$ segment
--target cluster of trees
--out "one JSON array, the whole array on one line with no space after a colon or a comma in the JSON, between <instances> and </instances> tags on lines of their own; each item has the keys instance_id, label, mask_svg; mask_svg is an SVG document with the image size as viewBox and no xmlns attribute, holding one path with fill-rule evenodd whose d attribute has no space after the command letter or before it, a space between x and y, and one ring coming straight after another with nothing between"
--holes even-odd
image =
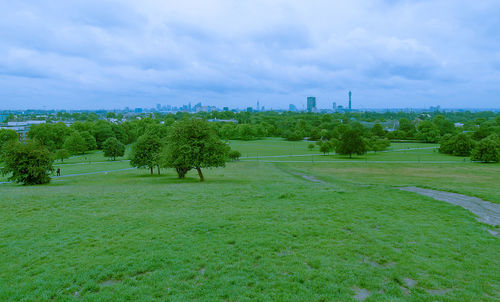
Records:
<instances>
[{"instance_id":1,"label":"cluster of trees","mask_svg":"<svg viewBox=\"0 0 500 302\"><path fill-rule=\"evenodd\" d=\"M324 154L334 151L339 154L344 155L349 155L352 159L352 154L362 155L369 151L382 151L386 149L390 146L390 142L388 139L375 135L367 137L362 135L357 129L348 129L340 135L339 139L333 138L329 140L320 140L315 143L319 146L320 151ZM310 149L314 148L314 145L309 145Z\"/></svg>"},{"instance_id":2,"label":"cluster of trees","mask_svg":"<svg viewBox=\"0 0 500 302\"><path fill-rule=\"evenodd\" d=\"M201 181L204 181L204 176L201 168L214 167L223 167L229 158L234 159L239 157L240 153L230 152L229 146L220 139L209 123L201 119L190 119L181 121L172 125L167 133L158 133L155 128L149 129L144 135L140 136L132 148L131 160L130 165L141 168L149 168L152 175L155 166L160 174L160 167L175 168L179 178L184 178L188 171L196 169Z\"/></svg>"},{"instance_id":3,"label":"cluster of trees","mask_svg":"<svg viewBox=\"0 0 500 302\"><path fill-rule=\"evenodd\" d=\"M500 158L500 138L497 134L492 134L487 137L480 139L479 141L475 140L473 135L462 133L455 135L446 134L441 140L439 151L442 153L458 156L470 156L472 161L489 162L499 162Z\"/></svg>"},{"instance_id":4,"label":"cluster of trees","mask_svg":"<svg viewBox=\"0 0 500 302\"><path fill-rule=\"evenodd\" d=\"M231 151L228 145L220 139L215 131L207 121L200 119L186 119L173 124L169 127L156 123L149 123L141 130L142 134L132 146L130 165L141 168L149 168L152 174L155 167L160 174L160 168L174 168L180 178L184 178L187 172L193 169L197 171L201 181L204 181L203 168L212 167L223 167L228 159L236 160L242 155L237 151ZM71 131L64 140L53 141L54 136L46 140L37 139L42 131L37 128L36 135L25 143L21 143L8 132L2 131L1 159L3 163L2 174L9 175L10 180L26 184L41 184L50 182L50 175L53 171L52 163L55 157L66 158L69 151L77 153L85 152L86 141L79 131ZM117 137L111 136L101 143L104 155L113 159L124 154L125 146ZM65 149L58 149L54 154L49 147L60 143ZM56 130L65 129L58 125Z\"/></svg>"}]
</instances>

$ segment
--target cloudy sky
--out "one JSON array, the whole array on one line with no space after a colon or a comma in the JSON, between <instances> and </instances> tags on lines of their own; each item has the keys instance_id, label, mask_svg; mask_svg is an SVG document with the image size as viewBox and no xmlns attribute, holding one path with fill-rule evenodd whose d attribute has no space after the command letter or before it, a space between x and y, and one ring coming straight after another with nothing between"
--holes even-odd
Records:
<instances>
[{"instance_id":1,"label":"cloudy sky","mask_svg":"<svg viewBox=\"0 0 500 302\"><path fill-rule=\"evenodd\" d=\"M352 90L354 108L423 107L438 105L449 108L500 108L500 1L439 0L425 1L385 0L311 1L278 0L226 1L222 0L142 1L14 1L0 0L0 109L52 108L63 109L87 109L137 107L153 107L156 103L176 105L201 102L208 105L239 107L254 106L257 101L269 108L287 108L291 102L301 109L307 96L316 96L319 108L330 108L333 102L346 106L348 90Z\"/></svg>"}]
</instances>

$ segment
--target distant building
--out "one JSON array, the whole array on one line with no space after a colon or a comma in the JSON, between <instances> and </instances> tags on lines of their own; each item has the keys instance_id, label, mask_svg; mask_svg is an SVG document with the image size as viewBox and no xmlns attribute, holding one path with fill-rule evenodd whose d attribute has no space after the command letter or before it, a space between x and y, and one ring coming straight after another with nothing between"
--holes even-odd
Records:
<instances>
[{"instance_id":1,"label":"distant building","mask_svg":"<svg viewBox=\"0 0 500 302\"><path fill-rule=\"evenodd\" d=\"M9 115L7 114L0 114L0 123L1 123L7 120L7 119Z\"/></svg>"},{"instance_id":2,"label":"distant building","mask_svg":"<svg viewBox=\"0 0 500 302\"><path fill-rule=\"evenodd\" d=\"M351 105L351 99L352 93L350 90L348 94L349 95L349 99L348 108L350 112L352 108Z\"/></svg>"},{"instance_id":3,"label":"distant building","mask_svg":"<svg viewBox=\"0 0 500 302\"><path fill-rule=\"evenodd\" d=\"M454 123L454 125L456 128L460 128L464 127L464 124L462 123L456 122L458 123Z\"/></svg>"},{"instance_id":4,"label":"distant building","mask_svg":"<svg viewBox=\"0 0 500 302\"><path fill-rule=\"evenodd\" d=\"M332 108L334 112L337 111L337 107L336 102L333 102L332 104Z\"/></svg>"},{"instance_id":5,"label":"distant building","mask_svg":"<svg viewBox=\"0 0 500 302\"><path fill-rule=\"evenodd\" d=\"M251 107L247 107L246 111L249 112L253 112L253 108Z\"/></svg>"},{"instance_id":6,"label":"distant building","mask_svg":"<svg viewBox=\"0 0 500 302\"><path fill-rule=\"evenodd\" d=\"M26 121L22 122L8 122L6 127L0 127L0 129L8 129L16 131L18 133L20 141L24 141L27 137L27 135L31 126L34 125L40 124L44 124L47 122L45 121Z\"/></svg>"},{"instance_id":7,"label":"distant building","mask_svg":"<svg viewBox=\"0 0 500 302\"><path fill-rule=\"evenodd\" d=\"M161 104L156 104L156 109L157 111L161 111L161 106L162 108Z\"/></svg>"},{"instance_id":8,"label":"distant building","mask_svg":"<svg viewBox=\"0 0 500 302\"><path fill-rule=\"evenodd\" d=\"M316 98L314 97L307 97L307 110L308 112L312 112L316 111Z\"/></svg>"},{"instance_id":9,"label":"distant building","mask_svg":"<svg viewBox=\"0 0 500 302\"><path fill-rule=\"evenodd\" d=\"M296 112L297 111L297 107L293 104L289 104L289 111Z\"/></svg>"},{"instance_id":10,"label":"distant building","mask_svg":"<svg viewBox=\"0 0 500 302\"><path fill-rule=\"evenodd\" d=\"M143 111L143 109L141 108L135 108L134 112L137 113L142 113Z\"/></svg>"},{"instance_id":11,"label":"distant building","mask_svg":"<svg viewBox=\"0 0 500 302\"><path fill-rule=\"evenodd\" d=\"M225 106L224 108L223 106L223 111L229 111L229 107Z\"/></svg>"},{"instance_id":12,"label":"distant building","mask_svg":"<svg viewBox=\"0 0 500 302\"><path fill-rule=\"evenodd\" d=\"M222 122L233 123L237 124L238 122L237 120L233 119L219 119L215 118L213 119L209 119L206 121L211 122Z\"/></svg>"}]
</instances>

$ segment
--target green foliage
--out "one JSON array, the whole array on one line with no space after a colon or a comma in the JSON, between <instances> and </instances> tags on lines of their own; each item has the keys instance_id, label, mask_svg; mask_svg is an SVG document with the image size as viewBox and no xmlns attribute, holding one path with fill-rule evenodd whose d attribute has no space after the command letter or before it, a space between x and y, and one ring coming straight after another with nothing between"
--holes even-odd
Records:
<instances>
[{"instance_id":1,"label":"green foliage","mask_svg":"<svg viewBox=\"0 0 500 302\"><path fill-rule=\"evenodd\" d=\"M376 152L386 150L390 145L390 141L387 139L381 139L377 137L373 136L366 140L365 143L367 150Z\"/></svg>"},{"instance_id":2,"label":"green foliage","mask_svg":"<svg viewBox=\"0 0 500 302\"><path fill-rule=\"evenodd\" d=\"M99 149L103 149L103 144L108 138L115 137L115 133L114 133L110 123L105 121L100 120L95 124L94 129L94 134L96 141L98 150Z\"/></svg>"},{"instance_id":3,"label":"green foliage","mask_svg":"<svg viewBox=\"0 0 500 302\"><path fill-rule=\"evenodd\" d=\"M56 151L55 156L56 159L60 159L62 163L63 161L64 163L64 159L70 158L71 154L68 150L64 149L60 149Z\"/></svg>"},{"instance_id":4,"label":"green foliage","mask_svg":"<svg viewBox=\"0 0 500 302\"><path fill-rule=\"evenodd\" d=\"M446 134L441 138L439 152L446 154L451 154L457 156L469 156L474 146L474 141L467 135L462 133L454 136L450 134Z\"/></svg>"},{"instance_id":5,"label":"green foliage","mask_svg":"<svg viewBox=\"0 0 500 302\"><path fill-rule=\"evenodd\" d=\"M205 180L204 179L201 168L214 167L224 167L230 148L217 136L215 132L206 121L199 119L193 119L179 122L173 125L170 133L167 139L167 147L163 157L163 166L175 168L178 174L179 178L183 178L188 171L192 169L197 169L201 181Z\"/></svg>"},{"instance_id":6,"label":"green foliage","mask_svg":"<svg viewBox=\"0 0 500 302\"><path fill-rule=\"evenodd\" d=\"M486 163L491 162L499 162L500 158L500 145L498 141L498 137L495 135L493 135L488 137L481 140L472 151L471 156L471 160L478 161Z\"/></svg>"},{"instance_id":7,"label":"green foliage","mask_svg":"<svg viewBox=\"0 0 500 302\"><path fill-rule=\"evenodd\" d=\"M321 152L325 155L334 150L337 143L337 141L335 140L329 140L327 141L320 141L319 148L320 146L320 152ZM312 144L308 145L311 146Z\"/></svg>"},{"instance_id":8,"label":"green foliage","mask_svg":"<svg viewBox=\"0 0 500 302\"><path fill-rule=\"evenodd\" d=\"M455 137L451 134L446 134L441 138L440 143L439 152L445 154L453 154L455 139Z\"/></svg>"},{"instance_id":9,"label":"green foliage","mask_svg":"<svg viewBox=\"0 0 500 302\"><path fill-rule=\"evenodd\" d=\"M0 153L3 145L10 141L15 141L19 139L19 136L17 132L13 130L9 129L0 129Z\"/></svg>"},{"instance_id":10,"label":"green foliage","mask_svg":"<svg viewBox=\"0 0 500 302\"><path fill-rule=\"evenodd\" d=\"M113 160L116 160L116 157L123 156L125 152L125 145L119 141L114 137L111 137L104 141L102 145L103 146L104 156L111 158L113 158Z\"/></svg>"},{"instance_id":11,"label":"green foliage","mask_svg":"<svg viewBox=\"0 0 500 302\"><path fill-rule=\"evenodd\" d=\"M16 141L10 141L5 146L5 152L2 153L2 159L4 166L1 171L3 175L10 175L9 180L28 185L41 184L50 183L50 174L53 170L53 160L52 155L48 149L38 142L30 141L24 144Z\"/></svg>"},{"instance_id":12,"label":"green foliage","mask_svg":"<svg viewBox=\"0 0 500 302\"><path fill-rule=\"evenodd\" d=\"M463 133L459 134L455 137L453 155L458 156L470 156L475 144L474 145L474 141L467 135Z\"/></svg>"},{"instance_id":13,"label":"green foliage","mask_svg":"<svg viewBox=\"0 0 500 302\"><path fill-rule=\"evenodd\" d=\"M438 115L434 117L433 122L437 127L439 131L441 136L447 134L447 133L452 134L455 132L455 128L453 123L451 121L447 120L445 116L441 115Z\"/></svg>"},{"instance_id":14,"label":"green foliage","mask_svg":"<svg viewBox=\"0 0 500 302\"><path fill-rule=\"evenodd\" d=\"M154 134L146 133L138 138L137 142L132 146L132 155L131 159L130 164L135 167L141 168L145 167L150 169L152 175L154 167L159 167L160 163L160 157L163 146L163 144L159 137ZM158 171L159 174L159 168Z\"/></svg>"},{"instance_id":15,"label":"green foliage","mask_svg":"<svg viewBox=\"0 0 500 302\"><path fill-rule=\"evenodd\" d=\"M79 132L73 132L65 141L63 147L67 150L73 154L83 154L86 150L87 152L87 144L85 140L80 134Z\"/></svg>"},{"instance_id":16,"label":"green foliage","mask_svg":"<svg viewBox=\"0 0 500 302\"><path fill-rule=\"evenodd\" d=\"M242 140L252 140L257 139L256 131L255 130L253 126L249 124L241 124L237 126L237 129L239 134L239 138Z\"/></svg>"},{"instance_id":17,"label":"green foliage","mask_svg":"<svg viewBox=\"0 0 500 302\"><path fill-rule=\"evenodd\" d=\"M28 137L39 142L51 150L60 149L68 136L71 134L71 129L63 123L49 124L40 124L31 126L28 133Z\"/></svg>"},{"instance_id":18,"label":"green foliage","mask_svg":"<svg viewBox=\"0 0 500 302\"><path fill-rule=\"evenodd\" d=\"M97 148L97 144L94 136L89 133L91 132L87 131L83 131L79 133L85 141L86 145L86 150L91 151L89 150L94 150Z\"/></svg>"},{"instance_id":19,"label":"green foliage","mask_svg":"<svg viewBox=\"0 0 500 302\"><path fill-rule=\"evenodd\" d=\"M342 134L341 138L336 147L336 152L339 154L352 156L352 154L356 154L361 155L366 152L366 146L364 141L357 130L348 130L343 134Z\"/></svg>"},{"instance_id":20,"label":"green foliage","mask_svg":"<svg viewBox=\"0 0 500 302\"><path fill-rule=\"evenodd\" d=\"M418 124L417 130L418 130L417 134L417 138L425 142L430 143L435 143L439 140L440 136L440 133L436 125L430 121L423 121Z\"/></svg>"},{"instance_id":21,"label":"green foliage","mask_svg":"<svg viewBox=\"0 0 500 302\"><path fill-rule=\"evenodd\" d=\"M235 161L240 160L238 159L242 156L241 155L240 151L236 150L231 150L230 152L229 150L228 156L230 160Z\"/></svg>"},{"instance_id":22,"label":"green foliage","mask_svg":"<svg viewBox=\"0 0 500 302\"><path fill-rule=\"evenodd\" d=\"M385 135L385 131L383 129L382 125L378 123L376 123L371 130L372 135L374 135L380 137L384 137Z\"/></svg>"},{"instance_id":23,"label":"green foliage","mask_svg":"<svg viewBox=\"0 0 500 302\"><path fill-rule=\"evenodd\" d=\"M308 145L308 148L311 152L315 147L316 146L312 143Z\"/></svg>"},{"instance_id":24,"label":"green foliage","mask_svg":"<svg viewBox=\"0 0 500 302\"><path fill-rule=\"evenodd\" d=\"M402 118L400 119L399 120L399 130L404 131L407 133L415 130L415 127L413 123L407 118Z\"/></svg>"}]
</instances>

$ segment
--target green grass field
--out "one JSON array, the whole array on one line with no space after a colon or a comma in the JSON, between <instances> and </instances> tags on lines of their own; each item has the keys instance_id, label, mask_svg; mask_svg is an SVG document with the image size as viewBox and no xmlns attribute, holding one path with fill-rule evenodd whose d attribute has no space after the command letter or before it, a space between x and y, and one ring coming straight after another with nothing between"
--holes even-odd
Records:
<instances>
[{"instance_id":1,"label":"green grass field","mask_svg":"<svg viewBox=\"0 0 500 302\"><path fill-rule=\"evenodd\" d=\"M490 201L500 203L498 186L499 164L479 164L436 153L431 149L370 154L360 157L364 162L338 162L328 163L243 161L230 163L224 168L206 170L206 183L200 183L195 172L189 172L186 180L178 180L172 170L164 170L162 176L148 176L149 170L131 170L56 178L48 185L28 187L10 183L0 185L0 301L255 301L355 301L357 291L364 290L370 294L366 301L497 301L500 297L500 241L486 231L490 227L476 221L473 214L459 207L408 192L398 190L397 186L416 185L480 196ZM289 142L276 140L230 143L245 156L263 156L317 154L317 150L307 151L308 142ZM107 161L101 154L95 153L90 164L75 157L62 167L63 175L123 169L130 167L127 161ZM295 175L296 171L316 177L326 183L316 183ZM415 152L435 163L422 163L409 155ZM391 149L417 148L430 146L394 144ZM404 158L414 163L387 163L379 161L398 161ZM351 160L337 156L324 156L330 160Z\"/></svg>"}]
</instances>

